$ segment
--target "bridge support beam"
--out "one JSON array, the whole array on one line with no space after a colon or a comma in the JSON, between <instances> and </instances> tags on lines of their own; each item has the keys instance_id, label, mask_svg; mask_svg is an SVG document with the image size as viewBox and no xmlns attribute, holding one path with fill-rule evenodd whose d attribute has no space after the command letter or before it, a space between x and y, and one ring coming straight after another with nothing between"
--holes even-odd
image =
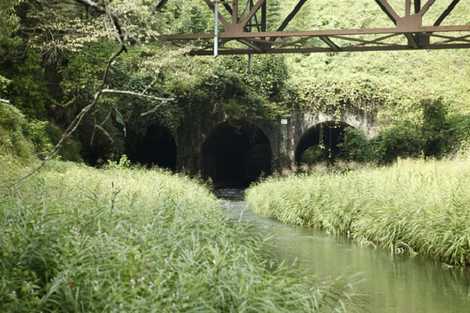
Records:
<instances>
[{"instance_id":1,"label":"bridge support beam","mask_svg":"<svg viewBox=\"0 0 470 313\"><path fill-rule=\"evenodd\" d=\"M266 0L249 0L249 7L246 13L241 15L238 6L238 0L232 0L230 5L227 0L221 1L231 16L230 22L221 15L219 19L224 29L220 34L221 43L220 54L224 55L237 54L244 54L313 53L375 51L430 49L465 49L470 48L470 25L441 26L443 22L454 10L461 1L453 0L439 15L436 21L431 25L423 25L423 18L435 4L436 0L428 0L424 2L417 0L404 0L405 15L400 15L388 0L374 0L393 23L393 28L342 29L307 31L286 31L289 24L297 16L308 0L298 0L293 9L275 31L268 31L267 16L269 8ZM163 39L170 41L208 41L214 39L214 34L208 33L194 33L192 34L179 34L162 36ZM193 50L190 54L195 55L212 55L210 48ZM213 9L214 4L212 0L203 0L209 8ZM414 12L411 11L414 2ZM308 40L316 38L320 40ZM237 41L240 45L234 45Z\"/></svg>"}]
</instances>

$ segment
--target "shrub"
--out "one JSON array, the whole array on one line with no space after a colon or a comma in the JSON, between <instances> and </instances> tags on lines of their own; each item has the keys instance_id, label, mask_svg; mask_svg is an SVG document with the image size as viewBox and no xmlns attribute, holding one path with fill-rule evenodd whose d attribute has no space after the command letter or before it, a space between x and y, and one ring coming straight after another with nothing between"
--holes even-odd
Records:
<instances>
[{"instance_id":1,"label":"shrub","mask_svg":"<svg viewBox=\"0 0 470 313\"><path fill-rule=\"evenodd\" d=\"M34 149L33 145L26 137L25 130L28 124L26 119L22 113L18 109L11 105L1 102L0 103L0 154L10 154L18 157L22 159L28 159L32 158Z\"/></svg>"},{"instance_id":2,"label":"shrub","mask_svg":"<svg viewBox=\"0 0 470 313\"><path fill-rule=\"evenodd\" d=\"M424 143L423 144L423 152L426 157L440 157L448 150L449 144L449 131L450 127L447 116L447 107L443 104L441 98L436 100L424 100L421 104L423 107L423 123L422 130Z\"/></svg>"},{"instance_id":3,"label":"shrub","mask_svg":"<svg viewBox=\"0 0 470 313\"><path fill-rule=\"evenodd\" d=\"M451 125L450 134L449 144L450 148L450 152L457 153L463 153L466 151L470 151L470 116L460 115L458 116L452 116L449 120L449 124Z\"/></svg>"},{"instance_id":4,"label":"shrub","mask_svg":"<svg viewBox=\"0 0 470 313\"><path fill-rule=\"evenodd\" d=\"M303 153L301 162L310 165L327 160L328 158L328 151L321 145L315 145L306 149Z\"/></svg>"},{"instance_id":5,"label":"shrub","mask_svg":"<svg viewBox=\"0 0 470 313\"><path fill-rule=\"evenodd\" d=\"M7 155L12 155L24 160L29 160L36 156L43 157L49 153L62 136L62 130L49 122L45 121L34 120L28 121L24 115L17 108L12 105L0 102L0 154ZM72 139L68 139L63 144L59 152L60 156L66 160L77 161L81 161L80 152L80 145Z\"/></svg>"},{"instance_id":6,"label":"shrub","mask_svg":"<svg viewBox=\"0 0 470 313\"><path fill-rule=\"evenodd\" d=\"M342 152L341 158L347 161L362 162L368 162L373 161L372 149L371 145L369 141L362 131L356 129L351 127L344 128L345 129L343 142L339 146Z\"/></svg>"},{"instance_id":7,"label":"shrub","mask_svg":"<svg viewBox=\"0 0 470 313\"><path fill-rule=\"evenodd\" d=\"M404 158L417 157L422 154L424 142L419 126L407 121L404 121L382 131L372 142L374 158L381 163L387 163L395 161L399 157Z\"/></svg>"},{"instance_id":8,"label":"shrub","mask_svg":"<svg viewBox=\"0 0 470 313\"><path fill-rule=\"evenodd\" d=\"M63 143L59 151L59 154L62 160L78 162L82 162L83 160L81 156L81 145L79 141L72 138L67 138ZM63 134L63 130L57 126L51 123L48 123L45 131L50 143L54 145L60 140Z\"/></svg>"}]
</instances>

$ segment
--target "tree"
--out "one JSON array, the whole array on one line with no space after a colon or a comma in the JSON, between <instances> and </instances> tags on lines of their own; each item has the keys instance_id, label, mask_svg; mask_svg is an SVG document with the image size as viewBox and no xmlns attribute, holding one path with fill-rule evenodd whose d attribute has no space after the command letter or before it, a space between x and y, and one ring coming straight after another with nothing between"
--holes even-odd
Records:
<instances>
[{"instance_id":1,"label":"tree","mask_svg":"<svg viewBox=\"0 0 470 313\"><path fill-rule=\"evenodd\" d=\"M9 50L16 42L15 37L11 35L18 27L18 19L15 13L15 6L19 4L21 0L4 0L0 2L0 21L2 21L0 24L0 59L5 60L7 56ZM10 81L0 74L0 96L4 95L6 88ZM7 100L1 100L5 102Z\"/></svg>"},{"instance_id":2,"label":"tree","mask_svg":"<svg viewBox=\"0 0 470 313\"><path fill-rule=\"evenodd\" d=\"M445 152L446 144L449 140L450 131L449 130L450 126L448 122L447 113L447 109L440 98L436 100L426 100L422 102L423 110L423 127L422 129L424 141L423 152L426 157L439 157Z\"/></svg>"}]
</instances>

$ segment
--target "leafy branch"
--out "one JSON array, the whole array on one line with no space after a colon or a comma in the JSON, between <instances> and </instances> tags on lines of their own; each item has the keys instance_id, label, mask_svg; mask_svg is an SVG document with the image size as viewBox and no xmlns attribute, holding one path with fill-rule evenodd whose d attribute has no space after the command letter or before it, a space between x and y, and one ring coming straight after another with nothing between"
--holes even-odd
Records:
<instances>
[{"instance_id":1,"label":"leafy branch","mask_svg":"<svg viewBox=\"0 0 470 313\"><path fill-rule=\"evenodd\" d=\"M100 85L93 97L91 103L85 106L75 117L66 129L60 139L51 151L44 158L38 166L15 182L10 188L16 187L29 178L37 173L46 165L48 161L54 158L59 152L65 141L73 135L87 115L96 113L97 106L101 97L106 94L115 94L124 95L147 98L165 103L175 99L169 98L163 98L145 94L146 90L141 93L124 90L109 89L108 85L111 69L115 61L124 53L128 51L126 44L126 40L122 25L119 18L109 7L104 4L100 4L91 0L75 0L77 3L82 4L88 9L93 9L98 15L106 15L113 27L113 32L119 44L118 49L111 55L106 64ZM110 136L108 132L102 127L111 114L109 114L105 121L99 124L95 120L94 131L97 129ZM10 103L6 100L0 99L3 102ZM157 106L150 111L156 110ZM93 132L92 138L95 136Z\"/></svg>"}]
</instances>

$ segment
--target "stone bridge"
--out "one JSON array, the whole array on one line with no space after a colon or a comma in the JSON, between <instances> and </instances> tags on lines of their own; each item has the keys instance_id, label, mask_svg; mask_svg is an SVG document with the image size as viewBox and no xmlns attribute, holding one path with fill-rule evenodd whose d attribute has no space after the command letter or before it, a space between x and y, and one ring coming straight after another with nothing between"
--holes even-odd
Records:
<instances>
[{"instance_id":1,"label":"stone bridge","mask_svg":"<svg viewBox=\"0 0 470 313\"><path fill-rule=\"evenodd\" d=\"M300 162L305 150L320 143L326 143L334 148L341 142L345 129L351 127L359 129L368 139L376 135L376 127L374 117L364 113L344 112L338 117L323 112L313 113L297 112L287 119L277 121L261 120L230 120L223 112L212 114L187 114L180 128L174 132L157 125L148 129L146 137L142 141L140 154L128 153L131 160L146 164L151 164L201 176L206 179L211 179L216 187L244 187L262 177L287 168L291 168Z\"/></svg>"}]
</instances>

